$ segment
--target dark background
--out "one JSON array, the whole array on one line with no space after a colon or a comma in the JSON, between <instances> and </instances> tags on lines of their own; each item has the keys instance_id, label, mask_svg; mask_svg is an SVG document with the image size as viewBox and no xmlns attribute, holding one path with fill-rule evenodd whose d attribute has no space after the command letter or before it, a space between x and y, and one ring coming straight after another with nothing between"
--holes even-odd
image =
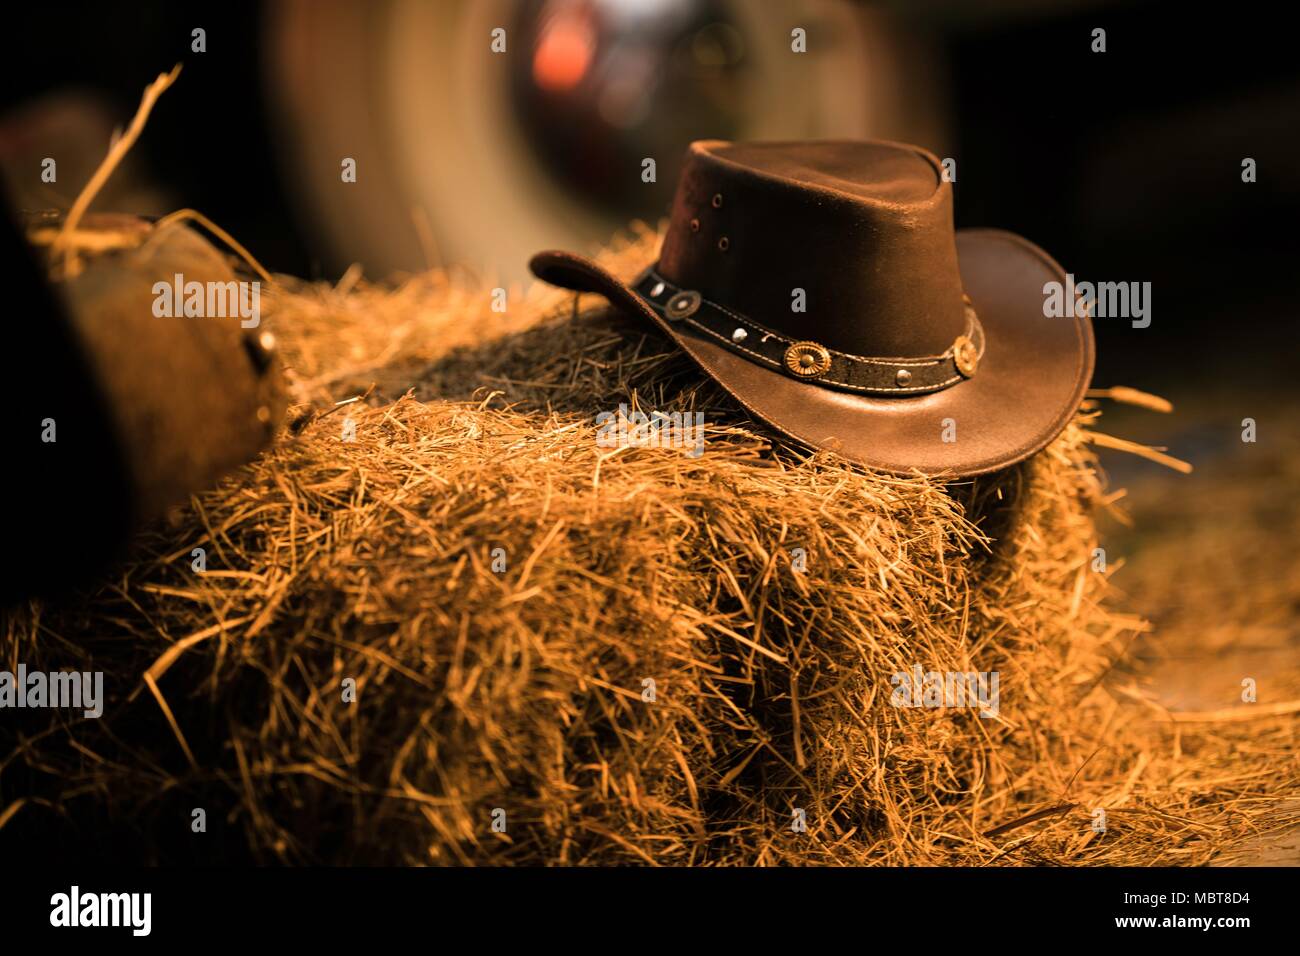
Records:
<instances>
[{"instance_id":1,"label":"dark background","mask_svg":"<svg viewBox=\"0 0 1300 956\"><path fill-rule=\"evenodd\" d=\"M1285 390L1295 352L1297 220L1300 209L1300 63L1293 35L1256 7L1204 15L1184 3L1017 4L974 14L963 4L885 4L914 30L933 36L945 53L953 139L960 161L956 200L957 226L994 225L1019 232L1043 246L1080 279L1152 282L1153 327L1133 330L1126 319L1098 319L1098 384L1131 384L1177 391L1188 382L1224 386L1240 381ZM135 152L176 202L209 213L273 270L335 279L344 266L314 240L308 216L290 198L294 183L276 154L275 120L264 95L265 8L257 3L185 4L148 0L131 5L42 3L7 8L0 115L59 89L87 88L102 94L125 124L148 81L175 62L184 62L183 93L163 95ZM208 31L209 53L190 54L190 29L198 23ZM1094 25L1106 28L1108 51L1100 56L1089 49ZM1241 160L1249 155L1258 162L1258 183L1241 182Z\"/></svg>"}]
</instances>

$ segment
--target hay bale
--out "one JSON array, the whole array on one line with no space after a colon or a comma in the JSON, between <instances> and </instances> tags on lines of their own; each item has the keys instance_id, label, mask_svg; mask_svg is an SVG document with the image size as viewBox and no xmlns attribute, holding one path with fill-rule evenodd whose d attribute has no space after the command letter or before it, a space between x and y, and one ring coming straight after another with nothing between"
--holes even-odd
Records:
<instances>
[{"instance_id":1,"label":"hay bale","mask_svg":"<svg viewBox=\"0 0 1300 956\"><path fill-rule=\"evenodd\" d=\"M1115 841L1089 838L1087 794L1104 792L1138 760L1143 743L1113 720L1108 755L1095 760L1102 717L1115 711L1100 682L1141 622L1104 606L1106 576L1091 570L1100 479L1084 438L1089 412L1024 466L956 486L882 476L779 444L652 331L588 301L537 289L498 316L476 284L430 273L395 288L302 286L281 296L270 318L293 373L297 420L281 442L242 473L138 540L133 559L81 603L11 612L0 645L5 661L106 668L111 699L101 722L34 714L0 779L0 807L20 796L26 835L99 836L103 850L156 860L213 859L220 829L241 831L249 858L265 862L770 864L987 862L1009 851L996 828L1022 838L1014 818L1046 808L1036 843L1007 861L1105 859ZM706 453L596 446L594 416L618 407L705 412ZM923 670L1000 672L1000 713L891 706L892 674ZM646 258L655 237L644 232L605 260L625 274ZM208 840L188 832L193 807L207 809ZM191 548L208 549L207 573L191 571ZM808 831L791 829L798 808Z\"/></svg>"}]
</instances>

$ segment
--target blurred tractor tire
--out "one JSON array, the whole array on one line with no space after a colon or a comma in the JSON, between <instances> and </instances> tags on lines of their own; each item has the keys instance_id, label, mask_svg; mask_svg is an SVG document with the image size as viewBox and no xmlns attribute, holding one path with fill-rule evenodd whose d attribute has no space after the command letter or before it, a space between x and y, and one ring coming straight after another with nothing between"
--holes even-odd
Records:
<instances>
[{"instance_id":1,"label":"blurred tractor tire","mask_svg":"<svg viewBox=\"0 0 1300 956\"><path fill-rule=\"evenodd\" d=\"M521 119L516 85L533 52L521 24L531 13L558 5L535 0L382 0L361 4L346 0L281 0L268 6L266 79L279 121L278 153L318 243L315 251L325 270L336 272L358 261L371 276L418 271L430 265L457 265L505 282L524 280L528 256L543 247L591 248L625 227L636 212L600 204L548 172ZM697 4L721 13L745 51L728 135L680 123L681 135L661 136L662 148L655 151L659 180L669 195L680 156L692 138L777 139L878 137L918 142L940 151L946 146L942 85L933 49L884 12L841 0L635 0L560 0L624 18L650 13L689 14ZM655 106L660 113L689 110L692 98L677 96ZM806 29L808 52L792 52L791 31ZM491 52L492 32L507 29L506 53ZM341 172L345 159L356 160L356 182L344 182ZM654 115L657 129L672 129L675 116ZM640 163L628 163L627 177L640 177Z\"/></svg>"}]
</instances>

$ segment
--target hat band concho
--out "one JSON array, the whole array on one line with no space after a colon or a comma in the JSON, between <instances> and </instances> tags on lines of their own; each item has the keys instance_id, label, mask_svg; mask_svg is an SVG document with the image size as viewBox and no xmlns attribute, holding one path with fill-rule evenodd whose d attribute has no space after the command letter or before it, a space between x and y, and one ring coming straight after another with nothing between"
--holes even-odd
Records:
<instances>
[{"instance_id":1,"label":"hat band concho","mask_svg":"<svg viewBox=\"0 0 1300 956\"><path fill-rule=\"evenodd\" d=\"M890 395L920 394L942 390L975 375L984 350L984 333L970 298L963 296L967 325L948 350L938 355L899 358L862 356L838 351L815 342L793 339L701 296L699 292L679 287L660 276L652 266L637 279L631 289L650 307L670 323L685 323L748 359L810 383L853 392Z\"/></svg>"}]
</instances>

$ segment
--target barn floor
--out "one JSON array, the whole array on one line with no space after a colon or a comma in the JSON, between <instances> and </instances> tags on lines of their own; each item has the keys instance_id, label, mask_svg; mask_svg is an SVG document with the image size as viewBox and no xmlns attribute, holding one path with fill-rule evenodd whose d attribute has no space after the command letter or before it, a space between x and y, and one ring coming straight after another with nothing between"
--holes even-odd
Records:
<instances>
[{"instance_id":1,"label":"barn floor","mask_svg":"<svg viewBox=\"0 0 1300 956\"><path fill-rule=\"evenodd\" d=\"M1123 501L1132 519L1132 527L1112 526L1104 539L1113 559L1126 562L1113 579L1130 608L1152 621L1153 630L1139 638L1134 655L1141 663L1132 676L1142 696L1155 708L1207 718L1189 723L1189 730L1214 733L1216 728L1241 726L1269 708L1296 714L1300 709L1300 558L1294 544L1300 529L1300 405L1237 389L1179 396L1174 416L1156 416L1114 408L1107 420L1114 434L1165 445L1197 466L1193 475L1183 477L1116 454L1104 459L1117 486L1129 489ZM1300 865L1300 787L1291 786L1296 796L1269 811L1260 824L1270 831L1223 848L1212 861L1217 866ZM1278 775L1297 777L1297 755L1290 736L1262 734L1255 746L1276 748ZM1257 442L1241 442L1242 418L1256 418ZM1244 703L1242 682L1249 678L1255 682L1257 702Z\"/></svg>"}]
</instances>

